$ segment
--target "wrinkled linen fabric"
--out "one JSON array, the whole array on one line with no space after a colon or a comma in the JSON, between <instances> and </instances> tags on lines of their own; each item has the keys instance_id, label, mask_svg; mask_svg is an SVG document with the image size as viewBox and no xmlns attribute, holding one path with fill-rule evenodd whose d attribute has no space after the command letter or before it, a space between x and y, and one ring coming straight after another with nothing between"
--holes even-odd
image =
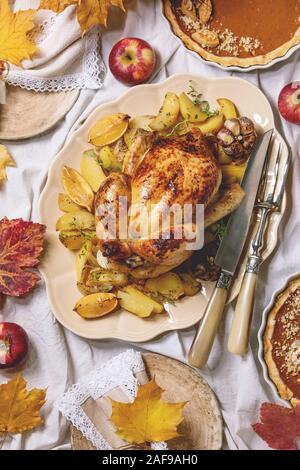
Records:
<instances>
[{"instance_id":1,"label":"wrinkled linen fabric","mask_svg":"<svg viewBox=\"0 0 300 470\"><path fill-rule=\"evenodd\" d=\"M57 14L49 10L39 10L34 19L35 28L29 33L30 39L34 41L37 47L37 51L31 59L27 59L22 62L22 67L11 65L7 79L9 84L38 92L46 92L69 91L77 89L101 89L105 74L105 68L101 53L101 27L95 27L82 38L79 24L74 13L76 7L70 6L62 12ZM13 11L39 8L40 0L11 0Z\"/></svg>"},{"instance_id":2,"label":"wrinkled linen fabric","mask_svg":"<svg viewBox=\"0 0 300 470\"><path fill-rule=\"evenodd\" d=\"M152 81L158 82L177 72L194 72L209 78L232 76L239 76L260 87L269 100L274 110L277 128L289 143L293 154L293 160L288 182L288 204L279 232L278 245L276 251L262 266L258 284L250 352L244 359L227 353L227 342L233 309L229 307L212 352L207 368L201 372L218 397L224 421L224 448L237 450L258 449L268 449L267 445L251 430L251 423L258 421L260 403L265 401L280 402L264 379L261 366L258 360L258 345L257 334L263 310L269 302L274 291L284 286L288 277L299 271L300 258L298 244L300 229L299 215L300 209L300 175L299 158L300 138L299 127L281 120L277 111L277 96L284 85L300 76L300 52L294 54L290 59L267 70L248 73L230 73L203 63L190 53L170 34L168 26L161 16L161 1L140 0L130 3L126 20L121 15L113 19L110 30L104 33L102 54L106 64L112 45L122 36L137 36L146 39L159 51L158 71ZM108 359L133 346L119 341L90 341L82 339L60 326L51 312L43 281L31 294L23 299L8 299L0 315L0 321L14 321L23 325L30 337L31 344L29 360L23 374L31 387L48 387L47 402L43 409L45 425L23 436L17 435L6 440L5 449L70 449L70 438L68 424L52 404L71 385ZM38 200L45 183L49 165L72 131L100 104L116 98L126 91L126 87L115 80L108 70L102 89L97 92L84 90L72 109L61 123L49 133L26 141L8 145L16 161L17 168L8 168L9 181L0 188L0 216L17 217L38 221ZM185 331L168 333L144 344L134 345L134 349L154 351L185 361L195 330L191 328ZM10 375L0 372L0 382L5 382Z\"/></svg>"}]
</instances>

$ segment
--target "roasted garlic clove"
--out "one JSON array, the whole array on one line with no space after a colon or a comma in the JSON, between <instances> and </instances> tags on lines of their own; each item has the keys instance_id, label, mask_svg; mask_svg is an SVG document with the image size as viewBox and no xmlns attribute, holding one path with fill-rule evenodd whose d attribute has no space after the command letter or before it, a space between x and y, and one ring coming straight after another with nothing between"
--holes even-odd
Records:
<instances>
[{"instance_id":1,"label":"roasted garlic clove","mask_svg":"<svg viewBox=\"0 0 300 470\"><path fill-rule=\"evenodd\" d=\"M257 137L256 133L252 133L248 135L246 135L243 137L242 144L245 150L249 153L250 153L252 149L253 149L257 139Z\"/></svg>"},{"instance_id":2,"label":"roasted garlic clove","mask_svg":"<svg viewBox=\"0 0 300 470\"><path fill-rule=\"evenodd\" d=\"M239 142L235 140L232 144L224 148L225 153L232 158L233 161L235 162L243 158L245 152L244 149L243 145Z\"/></svg>"},{"instance_id":3,"label":"roasted garlic clove","mask_svg":"<svg viewBox=\"0 0 300 470\"><path fill-rule=\"evenodd\" d=\"M234 137L233 133L227 128L224 127L218 132L217 137L220 144L220 145L225 146L231 145L234 141L235 140Z\"/></svg>"},{"instance_id":4,"label":"roasted garlic clove","mask_svg":"<svg viewBox=\"0 0 300 470\"><path fill-rule=\"evenodd\" d=\"M212 12L212 4L211 0L202 0L199 7L198 8L198 12L200 23L204 25L208 23L211 18Z\"/></svg>"},{"instance_id":5,"label":"roasted garlic clove","mask_svg":"<svg viewBox=\"0 0 300 470\"><path fill-rule=\"evenodd\" d=\"M253 122L248 118L246 117L240 117L239 120L241 128L241 134L243 135L247 135L253 133L255 133L255 130Z\"/></svg>"},{"instance_id":6,"label":"roasted garlic clove","mask_svg":"<svg viewBox=\"0 0 300 470\"><path fill-rule=\"evenodd\" d=\"M240 119L234 118L230 119L227 119L224 124L224 127L231 131L232 134L236 137L238 137L239 136L241 132L241 128L239 120Z\"/></svg>"},{"instance_id":7,"label":"roasted garlic clove","mask_svg":"<svg viewBox=\"0 0 300 470\"><path fill-rule=\"evenodd\" d=\"M240 118L233 118L225 120L224 127L219 132L217 136L219 142L227 156L231 157L233 163L240 163L246 160L251 152L256 142L257 136L253 122L248 117L242 117Z\"/></svg>"}]
</instances>

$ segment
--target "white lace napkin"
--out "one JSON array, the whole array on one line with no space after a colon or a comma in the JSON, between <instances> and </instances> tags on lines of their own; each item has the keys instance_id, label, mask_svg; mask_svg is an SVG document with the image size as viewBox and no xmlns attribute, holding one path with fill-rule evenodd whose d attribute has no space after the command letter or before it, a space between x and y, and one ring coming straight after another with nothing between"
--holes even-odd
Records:
<instances>
[{"instance_id":1,"label":"white lace napkin","mask_svg":"<svg viewBox=\"0 0 300 470\"><path fill-rule=\"evenodd\" d=\"M111 407L107 398L108 397L118 400L120 393L131 403L136 395L137 387L138 383L143 383L147 382L147 378L145 368L141 354L133 350L127 350L127 351L111 359L102 366L89 374L80 382L71 386L64 394L61 398L56 401L55 405L68 420L99 450L105 450L120 449L126 443L115 435L113 425L110 421ZM164 450L168 448L165 442L151 443L151 448L157 450Z\"/></svg>"},{"instance_id":2,"label":"white lace napkin","mask_svg":"<svg viewBox=\"0 0 300 470\"><path fill-rule=\"evenodd\" d=\"M50 11L42 10L38 12L35 21L36 27L30 34L37 44L38 50L31 60L23 60L23 68L12 66L6 81L10 84L38 92L55 91L66 91L76 89L100 89L104 79L105 67L101 57L100 46L100 29L95 27L82 39L79 25L74 12L74 6L70 6L60 14L56 14ZM11 3L14 11L39 7L40 0L13 0Z\"/></svg>"}]
</instances>

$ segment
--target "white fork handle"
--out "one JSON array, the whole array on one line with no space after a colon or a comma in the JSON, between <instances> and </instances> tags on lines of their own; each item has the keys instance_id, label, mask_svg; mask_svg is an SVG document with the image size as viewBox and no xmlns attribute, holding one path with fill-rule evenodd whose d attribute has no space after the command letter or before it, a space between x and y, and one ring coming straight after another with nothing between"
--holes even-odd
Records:
<instances>
[{"instance_id":1,"label":"white fork handle","mask_svg":"<svg viewBox=\"0 0 300 470\"><path fill-rule=\"evenodd\" d=\"M256 234L252 242L252 246L253 254L248 257L246 271L238 298L233 321L228 342L228 348L231 353L239 355L245 354L248 350L249 337L253 310L256 290L258 272L262 261L260 254L263 244L263 237L270 208L267 206L259 208L259 222Z\"/></svg>"}]
</instances>

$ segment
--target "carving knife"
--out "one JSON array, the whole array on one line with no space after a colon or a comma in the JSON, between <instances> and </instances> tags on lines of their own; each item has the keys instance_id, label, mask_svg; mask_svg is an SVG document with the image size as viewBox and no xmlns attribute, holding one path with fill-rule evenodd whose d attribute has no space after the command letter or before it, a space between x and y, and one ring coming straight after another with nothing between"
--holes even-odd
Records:
<instances>
[{"instance_id":1,"label":"carving knife","mask_svg":"<svg viewBox=\"0 0 300 470\"><path fill-rule=\"evenodd\" d=\"M189 352L188 361L190 365L201 368L206 364L217 332L228 297L228 290L230 286L240 258L247 236L263 169L273 133L273 129L260 136L258 140L255 148L248 163L241 185L245 192L245 197L238 209L231 215L227 225L225 235L219 247L215 260L215 264L221 268L221 272L215 288L208 304L201 322Z\"/></svg>"}]
</instances>

